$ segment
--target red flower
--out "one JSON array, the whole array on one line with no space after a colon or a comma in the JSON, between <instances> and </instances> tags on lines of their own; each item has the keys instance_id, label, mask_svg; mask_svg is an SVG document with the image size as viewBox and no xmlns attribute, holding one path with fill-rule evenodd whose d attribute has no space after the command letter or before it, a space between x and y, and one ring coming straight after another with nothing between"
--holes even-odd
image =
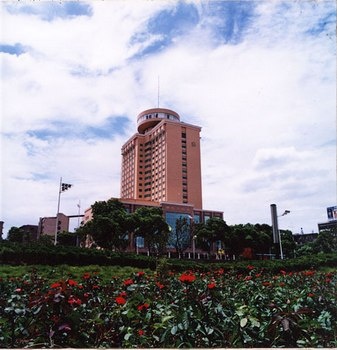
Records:
<instances>
[{"instance_id":1,"label":"red flower","mask_svg":"<svg viewBox=\"0 0 337 350\"><path fill-rule=\"evenodd\" d=\"M140 329L138 331L138 335L141 336L143 336L145 334L144 330Z\"/></svg>"},{"instance_id":2,"label":"red flower","mask_svg":"<svg viewBox=\"0 0 337 350\"><path fill-rule=\"evenodd\" d=\"M68 300L68 303L71 305L81 305L81 303L82 303L80 299L73 296L70 296Z\"/></svg>"},{"instance_id":3,"label":"red flower","mask_svg":"<svg viewBox=\"0 0 337 350\"><path fill-rule=\"evenodd\" d=\"M83 278L84 279L89 279L91 277L90 273L84 273Z\"/></svg>"},{"instance_id":4,"label":"red flower","mask_svg":"<svg viewBox=\"0 0 337 350\"><path fill-rule=\"evenodd\" d=\"M79 284L77 282L71 279L70 279L67 281L69 286L76 286Z\"/></svg>"},{"instance_id":5,"label":"red flower","mask_svg":"<svg viewBox=\"0 0 337 350\"><path fill-rule=\"evenodd\" d=\"M144 273L146 272L141 271L140 270L137 274L138 277L140 277L146 274Z\"/></svg>"},{"instance_id":6,"label":"red flower","mask_svg":"<svg viewBox=\"0 0 337 350\"><path fill-rule=\"evenodd\" d=\"M51 287L52 288L57 288L61 287L61 284L58 282L56 282L52 284Z\"/></svg>"},{"instance_id":7,"label":"red flower","mask_svg":"<svg viewBox=\"0 0 337 350\"><path fill-rule=\"evenodd\" d=\"M310 271L305 271L302 273L306 276L312 276L316 273L315 272L314 270L308 270Z\"/></svg>"},{"instance_id":8,"label":"red flower","mask_svg":"<svg viewBox=\"0 0 337 350\"><path fill-rule=\"evenodd\" d=\"M160 289L163 289L164 287L164 285L159 282L156 282L156 286Z\"/></svg>"},{"instance_id":9,"label":"red flower","mask_svg":"<svg viewBox=\"0 0 337 350\"><path fill-rule=\"evenodd\" d=\"M180 281L184 283L191 283L195 281L196 280L196 276L193 274L182 274L179 278Z\"/></svg>"},{"instance_id":10,"label":"red flower","mask_svg":"<svg viewBox=\"0 0 337 350\"><path fill-rule=\"evenodd\" d=\"M124 291L120 293L119 296L122 297L126 297L127 295L128 294Z\"/></svg>"},{"instance_id":11,"label":"red flower","mask_svg":"<svg viewBox=\"0 0 337 350\"><path fill-rule=\"evenodd\" d=\"M313 293L308 293L308 297L312 297L310 298L314 297L314 294Z\"/></svg>"},{"instance_id":12,"label":"red flower","mask_svg":"<svg viewBox=\"0 0 337 350\"><path fill-rule=\"evenodd\" d=\"M253 265L249 265L247 266L248 270L253 270L254 268L254 266Z\"/></svg>"},{"instance_id":13,"label":"red flower","mask_svg":"<svg viewBox=\"0 0 337 350\"><path fill-rule=\"evenodd\" d=\"M208 289L213 289L217 286L216 285L213 281L212 283L210 283L207 285Z\"/></svg>"},{"instance_id":14,"label":"red flower","mask_svg":"<svg viewBox=\"0 0 337 350\"><path fill-rule=\"evenodd\" d=\"M126 286L128 286L134 283L132 279L128 279L126 280L122 283Z\"/></svg>"},{"instance_id":15,"label":"red flower","mask_svg":"<svg viewBox=\"0 0 337 350\"><path fill-rule=\"evenodd\" d=\"M126 303L126 299L120 296L119 296L115 298L116 303L119 305L124 305Z\"/></svg>"},{"instance_id":16,"label":"red flower","mask_svg":"<svg viewBox=\"0 0 337 350\"><path fill-rule=\"evenodd\" d=\"M282 270L279 272L283 275L286 275L287 272L283 270Z\"/></svg>"},{"instance_id":17,"label":"red flower","mask_svg":"<svg viewBox=\"0 0 337 350\"><path fill-rule=\"evenodd\" d=\"M253 279L252 278L252 276L247 276L243 279L246 281Z\"/></svg>"},{"instance_id":18,"label":"red flower","mask_svg":"<svg viewBox=\"0 0 337 350\"><path fill-rule=\"evenodd\" d=\"M266 281L261 284L266 287L272 286L271 285L271 283L267 281Z\"/></svg>"},{"instance_id":19,"label":"red flower","mask_svg":"<svg viewBox=\"0 0 337 350\"><path fill-rule=\"evenodd\" d=\"M138 311L142 311L144 308L145 310L149 308L149 304L147 303L143 303L145 304L140 305L137 307Z\"/></svg>"}]
</instances>

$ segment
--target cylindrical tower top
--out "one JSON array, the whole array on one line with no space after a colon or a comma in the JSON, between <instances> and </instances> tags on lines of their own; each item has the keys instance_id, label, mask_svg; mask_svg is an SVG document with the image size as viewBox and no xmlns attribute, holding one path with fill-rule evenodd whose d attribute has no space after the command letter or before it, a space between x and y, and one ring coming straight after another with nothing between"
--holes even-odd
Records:
<instances>
[{"instance_id":1,"label":"cylindrical tower top","mask_svg":"<svg viewBox=\"0 0 337 350\"><path fill-rule=\"evenodd\" d=\"M143 111L137 117L138 132L143 135L146 131L151 129L156 125L162 120L168 120L176 122L180 122L180 118L179 114L171 110L162 108L154 108Z\"/></svg>"}]
</instances>

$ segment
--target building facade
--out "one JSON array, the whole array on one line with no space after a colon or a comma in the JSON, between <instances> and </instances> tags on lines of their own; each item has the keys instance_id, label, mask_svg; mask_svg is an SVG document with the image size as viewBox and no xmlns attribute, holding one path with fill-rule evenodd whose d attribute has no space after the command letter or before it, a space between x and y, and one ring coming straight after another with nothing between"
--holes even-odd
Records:
<instances>
[{"instance_id":1,"label":"building facade","mask_svg":"<svg viewBox=\"0 0 337 350\"><path fill-rule=\"evenodd\" d=\"M137 117L137 133L127 140L120 150L122 156L120 198L117 198L131 214L141 207L160 207L167 222L171 229L171 238L174 236L177 219L186 218L191 228L193 224L206 222L210 218L215 217L223 219L223 212L203 209L202 200L201 158L200 145L200 137L201 127L182 122L178 113L169 109L159 108L153 108L141 112ZM140 252L144 251L145 247L141 237L136 237L132 234L129 238L129 246L128 250ZM193 233L189 232L190 247L186 250L186 254L203 254L195 249L193 239ZM88 208L84 214L84 224L92 219L92 209ZM173 251L172 246L167 245L168 252Z\"/></svg>"},{"instance_id":2,"label":"building facade","mask_svg":"<svg viewBox=\"0 0 337 350\"><path fill-rule=\"evenodd\" d=\"M52 217L43 217L39 219L38 230L38 237L41 235L46 235L55 236L56 226L56 216ZM66 232L70 231L69 230L69 217L62 213L58 213L57 233Z\"/></svg>"},{"instance_id":3,"label":"building facade","mask_svg":"<svg viewBox=\"0 0 337 350\"><path fill-rule=\"evenodd\" d=\"M137 118L138 132L129 139L122 147L121 199L132 199L156 202L168 202L194 205L196 209L202 209L202 195L200 149L200 135L201 127L181 122L178 114L172 110L160 108L153 108L140 113Z\"/></svg>"}]
</instances>

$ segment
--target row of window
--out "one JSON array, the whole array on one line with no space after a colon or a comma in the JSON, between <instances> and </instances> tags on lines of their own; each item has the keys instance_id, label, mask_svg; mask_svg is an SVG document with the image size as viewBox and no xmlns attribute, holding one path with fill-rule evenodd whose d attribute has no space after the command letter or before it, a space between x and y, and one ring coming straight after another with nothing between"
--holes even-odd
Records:
<instances>
[{"instance_id":1,"label":"row of window","mask_svg":"<svg viewBox=\"0 0 337 350\"><path fill-rule=\"evenodd\" d=\"M157 113L147 114L140 116L137 121L138 123L142 122L146 120L153 119L165 119L175 121L179 121L179 119L177 116L170 114L164 113L160 112L162 113Z\"/></svg>"},{"instance_id":2,"label":"row of window","mask_svg":"<svg viewBox=\"0 0 337 350\"><path fill-rule=\"evenodd\" d=\"M187 180L187 157L186 138L186 128L182 128L181 140L182 152L182 181L183 199L183 203L188 203L188 199Z\"/></svg>"}]
</instances>

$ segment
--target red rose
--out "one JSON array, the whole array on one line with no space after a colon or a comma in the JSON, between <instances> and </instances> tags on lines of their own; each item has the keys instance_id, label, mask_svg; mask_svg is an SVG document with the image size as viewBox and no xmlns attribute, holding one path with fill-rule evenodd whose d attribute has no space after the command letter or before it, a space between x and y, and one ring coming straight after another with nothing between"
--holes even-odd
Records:
<instances>
[{"instance_id":1,"label":"red rose","mask_svg":"<svg viewBox=\"0 0 337 350\"><path fill-rule=\"evenodd\" d=\"M214 289L216 286L216 284L214 283L210 283L207 285L208 289Z\"/></svg>"},{"instance_id":2,"label":"red rose","mask_svg":"<svg viewBox=\"0 0 337 350\"><path fill-rule=\"evenodd\" d=\"M115 298L116 303L119 305L124 305L126 303L126 299L120 296L119 296Z\"/></svg>"},{"instance_id":3,"label":"red rose","mask_svg":"<svg viewBox=\"0 0 337 350\"><path fill-rule=\"evenodd\" d=\"M164 288L164 285L159 282L156 282L156 286L160 289Z\"/></svg>"},{"instance_id":4,"label":"red rose","mask_svg":"<svg viewBox=\"0 0 337 350\"><path fill-rule=\"evenodd\" d=\"M180 281L184 283L191 283L195 281L196 280L196 276L192 274L182 274L179 278Z\"/></svg>"},{"instance_id":5,"label":"red rose","mask_svg":"<svg viewBox=\"0 0 337 350\"><path fill-rule=\"evenodd\" d=\"M126 280L122 283L126 286L128 286L134 283L132 279L128 279Z\"/></svg>"},{"instance_id":6,"label":"red rose","mask_svg":"<svg viewBox=\"0 0 337 350\"><path fill-rule=\"evenodd\" d=\"M68 280L68 285L71 286L76 286L79 284L77 282L71 279Z\"/></svg>"},{"instance_id":7,"label":"red rose","mask_svg":"<svg viewBox=\"0 0 337 350\"><path fill-rule=\"evenodd\" d=\"M68 303L71 305L81 305L81 303L82 303L80 299L73 296L70 296L68 300Z\"/></svg>"}]
</instances>

